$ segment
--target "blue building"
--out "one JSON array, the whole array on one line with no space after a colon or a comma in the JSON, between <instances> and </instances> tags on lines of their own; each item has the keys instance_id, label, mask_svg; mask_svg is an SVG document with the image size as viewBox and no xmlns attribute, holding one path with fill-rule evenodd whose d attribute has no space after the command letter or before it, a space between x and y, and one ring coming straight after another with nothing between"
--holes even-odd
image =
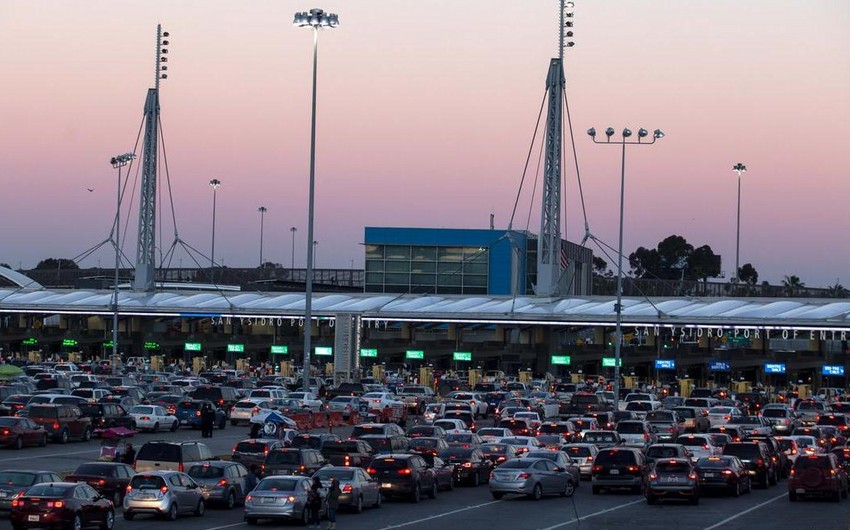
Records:
<instances>
[{"instance_id":1,"label":"blue building","mask_svg":"<svg viewBox=\"0 0 850 530\"><path fill-rule=\"evenodd\" d=\"M390 293L516 295L532 294L536 279L537 237L529 232L485 229L404 228L393 227L365 227L365 292ZM592 250L565 241L565 257L569 263L563 282L565 294L591 295Z\"/></svg>"}]
</instances>

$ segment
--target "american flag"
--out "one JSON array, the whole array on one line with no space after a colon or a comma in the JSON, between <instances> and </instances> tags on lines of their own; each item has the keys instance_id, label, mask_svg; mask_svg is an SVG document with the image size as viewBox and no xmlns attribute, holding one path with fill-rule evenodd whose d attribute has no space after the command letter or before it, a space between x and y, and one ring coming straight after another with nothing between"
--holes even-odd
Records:
<instances>
[{"instance_id":1,"label":"american flag","mask_svg":"<svg viewBox=\"0 0 850 530\"><path fill-rule=\"evenodd\" d=\"M567 251L567 242L562 240L561 242L560 257L560 268L565 271L569 265L569 259Z\"/></svg>"}]
</instances>

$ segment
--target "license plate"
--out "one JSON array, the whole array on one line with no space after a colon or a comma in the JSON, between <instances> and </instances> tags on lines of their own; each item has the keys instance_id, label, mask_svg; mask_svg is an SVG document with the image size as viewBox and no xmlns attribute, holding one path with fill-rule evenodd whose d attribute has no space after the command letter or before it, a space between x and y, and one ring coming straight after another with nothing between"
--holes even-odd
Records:
<instances>
[{"instance_id":1,"label":"license plate","mask_svg":"<svg viewBox=\"0 0 850 530\"><path fill-rule=\"evenodd\" d=\"M275 498L271 497L263 497L262 499L262 503L265 504L270 504L275 502Z\"/></svg>"},{"instance_id":2,"label":"license plate","mask_svg":"<svg viewBox=\"0 0 850 530\"><path fill-rule=\"evenodd\" d=\"M716 477L716 473L706 473L703 475L707 478L712 478Z\"/></svg>"},{"instance_id":3,"label":"license plate","mask_svg":"<svg viewBox=\"0 0 850 530\"><path fill-rule=\"evenodd\" d=\"M142 500L149 500L154 498L155 497L151 494L140 494L138 498Z\"/></svg>"},{"instance_id":4,"label":"license plate","mask_svg":"<svg viewBox=\"0 0 850 530\"><path fill-rule=\"evenodd\" d=\"M8 497L8 493L5 491L0 491L0 498L6 498Z\"/></svg>"},{"instance_id":5,"label":"license plate","mask_svg":"<svg viewBox=\"0 0 850 530\"><path fill-rule=\"evenodd\" d=\"M806 492L806 490L802 488L799 488L794 491L798 494L805 494Z\"/></svg>"},{"instance_id":6,"label":"license plate","mask_svg":"<svg viewBox=\"0 0 850 530\"><path fill-rule=\"evenodd\" d=\"M27 519L30 522L38 522L39 520L39 516L37 515L29 515Z\"/></svg>"},{"instance_id":7,"label":"license plate","mask_svg":"<svg viewBox=\"0 0 850 530\"><path fill-rule=\"evenodd\" d=\"M668 483L675 483L679 482L679 478L677 477L665 477L663 481L663 482Z\"/></svg>"},{"instance_id":8,"label":"license plate","mask_svg":"<svg viewBox=\"0 0 850 530\"><path fill-rule=\"evenodd\" d=\"M614 475L619 475L620 473L620 471L616 469L611 469L609 472L609 474Z\"/></svg>"},{"instance_id":9,"label":"license plate","mask_svg":"<svg viewBox=\"0 0 850 530\"><path fill-rule=\"evenodd\" d=\"M382 483L381 486L383 488L392 488L392 484L390 483Z\"/></svg>"}]
</instances>

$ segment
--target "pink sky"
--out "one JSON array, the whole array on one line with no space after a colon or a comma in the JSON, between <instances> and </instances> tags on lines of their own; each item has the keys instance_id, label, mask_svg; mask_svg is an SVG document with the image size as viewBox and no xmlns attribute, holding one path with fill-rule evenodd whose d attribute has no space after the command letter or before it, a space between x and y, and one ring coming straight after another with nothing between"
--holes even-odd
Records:
<instances>
[{"instance_id":1,"label":"pink sky","mask_svg":"<svg viewBox=\"0 0 850 530\"><path fill-rule=\"evenodd\" d=\"M153 83L153 44L157 22L170 32L169 75L161 91L162 118L181 238L209 254L213 177L224 182L218 191L216 257L231 267L259 264L259 205L267 206L264 259L290 263L290 226L297 226L296 267L305 264L311 46L309 30L292 27L292 13L318 6L340 15L340 28L320 34L316 241L319 268L362 266L363 226L486 227L492 212L499 228L508 222L541 98L550 57L556 55L557 0L328 1L322 4L273 0L85 1L5 0L0 7L0 63L3 69L0 175L2 179L0 261L29 268L45 257L73 257L106 238L114 210L116 178L108 157L133 149L147 88ZM728 278L734 268L736 180L730 166L740 161L749 166L743 183L741 263L752 262L762 278L777 283L785 274L797 274L807 286L850 285L850 246L846 242L850 188L850 3L831 0L654 0L650 2L576 0L575 47L567 51L566 76L591 231L615 247L618 209L619 161L618 149L593 145L583 131L590 127L662 128L668 136L653 147L634 148L627 153L626 253L678 233L696 246L707 244L722 255ZM567 189L567 238L581 240L583 227L574 171L569 171ZM109 266L112 256L104 250L80 266ZM524 192L517 228L526 229L530 188ZM530 230L539 229L539 197L535 197ZM135 258L135 216L126 252ZM172 240L170 222L164 226L165 246Z\"/></svg>"}]
</instances>

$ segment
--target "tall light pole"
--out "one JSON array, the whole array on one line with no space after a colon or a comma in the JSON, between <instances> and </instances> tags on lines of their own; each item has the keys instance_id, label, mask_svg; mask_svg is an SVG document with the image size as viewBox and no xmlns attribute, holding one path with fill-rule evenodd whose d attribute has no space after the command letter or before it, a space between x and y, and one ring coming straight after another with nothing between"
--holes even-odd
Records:
<instances>
[{"instance_id":1,"label":"tall light pole","mask_svg":"<svg viewBox=\"0 0 850 530\"><path fill-rule=\"evenodd\" d=\"M621 367L622 321L622 279L624 207L625 165L626 145L651 145L665 136L661 129L656 129L652 136L652 141L642 142L650 133L644 128L639 128L637 141L628 141L627 139L632 136L632 131L627 128L623 129L621 141L611 141L615 131L612 127L605 129L606 141L598 141L596 137L596 131L593 127L587 131L594 143L605 145L622 145L619 223L618 254L617 279L615 312L616 316L614 378L614 410L618 410Z\"/></svg>"},{"instance_id":2,"label":"tall light pole","mask_svg":"<svg viewBox=\"0 0 850 530\"><path fill-rule=\"evenodd\" d=\"M118 310L119 290L120 242L120 216L121 194L121 168L130 163L137 156L133 153L124 153L110 159L110 163L114 169L118 169L118 177L115 226L115 255L114 278L113 304L112 349L112 358L110 364L113 376L117 373L118 345Z\"/></svg>"},{"instance_id":3,"label":"tall light pole","mask_svg":"<svg viewBox=\"0 0 850 530\"><path fill-rule=\"evenodd\" d=\"M739 162L731 169L736 173L738 178L737 187L738 194L737 195L737 216L736 239L736 248L735 271L733 279L733 283L737 283L739 280L739 276L740 272L739 265L740 235L741 198L741 174L747 171L746 166Z\"/></svg>"},{"instance_id":4,"label":"tall light pole","mask_svg":"<svg viewBox=\"0 0 850 530\"><path fill-rule=\"evenodd\" d=\"M211 255L211 270L210 272L212 281L214 282L214 271L215 263L214 261L215 245L216 210L216 204L217 190L221 185L221 181L217 179L213 179L209 181L209 185L213 188L213 199L212 222L212 232Z\"/></svg>"},{"instance_id":5,"label":"tall light pole","mask_svg":"<svg viewBox=\"0 0 850 530\"><path fill-rule=\"evenodd\" d=\"M310 27L313 32L312 104L309 190L308 213L307 256L305 286L304 353L302 377L304 390L309 392L312 321L312 298L313 264L311 248L313 240L315 171L316 117L317 55L318 28L334 28L338 26L339 20L337 14L325 13L322 9L315 8L307 12L299 12L295 14L293 24L298 27Z\"/></svg>"},{"instance_id":6,"label":"tall light pole","mask_svg":"<svg viewBox=\"0 0 850 530\"><path fill-rule=\"evenodd\" d=\"M291 269L294 270L294 264L295 242L295 235L298 229L294 226L290 228L292 238L291 255Z\"/></svg>"},{"instance_id":7,"label":"tall light pole","mask_svg":"<svg viewBox=\"0 0 850 530\"><path fill-rule=\"evenodd\" d=\"M260 268L262 269L264 263L263 260L263 247L264 225L264 215L267 211L267 208L265 206L261 206L257 209L260 214L260 245L259 249L260 259Z\"/></svg>"},{"instance_id":8,"label":"tall light pole","mask_svg":"<svg viewBox=\"0 0 850 530\"><path fill-rule=\"evenodd\" d=\"M317 262L317 251L318 241L313 240L313 265L315 269Z\"/></svg>"}]
</instances>

